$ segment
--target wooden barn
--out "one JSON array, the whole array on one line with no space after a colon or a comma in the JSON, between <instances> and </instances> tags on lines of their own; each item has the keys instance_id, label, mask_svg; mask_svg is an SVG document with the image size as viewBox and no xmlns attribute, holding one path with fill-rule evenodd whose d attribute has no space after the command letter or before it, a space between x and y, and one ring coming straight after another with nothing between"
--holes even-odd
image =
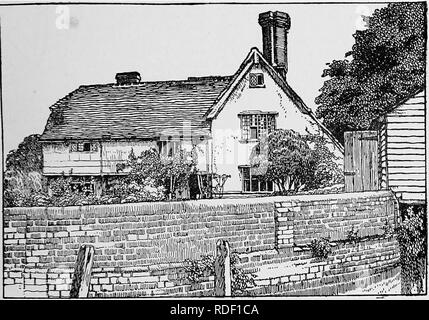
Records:
<instances>
[{"instance_id":1,"label":"wooden barn","mask_svg":"<svg viewBox=\"0 0 429 320\"><path fill-rule=\"evenodd\" d=\"M378 150L380 189L390 189L395 192L401 202L412 204L420 204L426 202L426 135L425 125L426 101L425 90L421 90L410 96L395 106L383 116L375 121L374 126L378 131L379 135L378 139L379 143Z\"/></svg>"}]
</instances>

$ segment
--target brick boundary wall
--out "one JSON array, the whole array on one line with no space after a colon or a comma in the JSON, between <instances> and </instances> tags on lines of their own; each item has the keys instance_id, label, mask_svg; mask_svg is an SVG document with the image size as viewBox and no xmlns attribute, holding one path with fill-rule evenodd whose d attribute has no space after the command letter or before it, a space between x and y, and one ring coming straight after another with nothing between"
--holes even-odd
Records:
<instances>
[{"instance_id":1,"label":"brick boundary wall","mask_svg":"<svg viewBox=\"0 0 429 320\"><path fill-rule=\"evenodd\" d=\"M80 244L91 244L95 246L94 265L92 270L90 297L136 297L136 296L195 295L212 295L213 279L207 278L201 284L189 284L184 268L184 259L199 259L203 254L214 254L217 239L228 239L231 249L241 256L240 267L247 272L256 272L263 281L264 269L276 263L285 264L303 259L307 265L314 263L308 256L308 253L283 241L292 235L295 243L295 235L301 235L302 228L309 229L304 233L307 238L297 236L296 239L310 240L309 231L313 232L316 237L325 234L327 228L330 233L338 227L329 223L336 223L335 219L348 222L340 225L343 234L349 226L356 224L366 228L366 222L377 220L376 228L372 225L371 234L379 234L379 228L386 217L389 221L395 221L394 197L389 192L339 194L340 195L248 198L247 199L216 199L170 203L137 203L137 204L66 207L65 208L8 208L4 210L4 297L22 296L26 297L69 297L74 265ZM397 248L394 253L382 257L386 262L398 263ZM382 254L389 251L389 246L383 246L376 251ZM344 220L344 212L347 210L353 218ZM309 210L305 219L301 211ZM350 253L353 257L361 254L359 252ZM264 294L256 289L251 292ZM363 259L365 265L372 262ZM292 211L295 218L290 220ZM296 281L291 278L287 282ZM352 208L361 208L353 211Z\"/></svg>"},{"instance_id":2,"label":"brick boundary wall","mask_svg":"<svg viewBox=\"0 0 429 320\"><path fill-rule=\"evenodd\" d=\"M294 196L275 203L276 241L278 248L308 245L312 240L324 237L328 238L332 241L346 240L348 232L355 230L358 237L370 236L383 234L386 223L391 226L396 226L399 217L396 213L398 209L396 199L392 193L388 191L380 192L349 193L337 194L330 197L325 195L321 196Z\"/></svg>"}]
</instances>

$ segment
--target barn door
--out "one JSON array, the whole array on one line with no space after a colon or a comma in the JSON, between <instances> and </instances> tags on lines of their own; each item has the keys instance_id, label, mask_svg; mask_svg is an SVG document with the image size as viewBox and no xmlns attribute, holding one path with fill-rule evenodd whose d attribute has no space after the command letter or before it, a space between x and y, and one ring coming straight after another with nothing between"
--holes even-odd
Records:
<instances>
[{"instance_id":1,"label":"barn door","mask_svg":"<svg viewBox=\"0 0 429 320\"><path fill-rule=\"evenodd\" d=\"M377 131L353 131L344 133L345 142L344 173L345 175L345 192L354 192L374 190L379 190L378 167L378 136Z\"/></svg>"}]
</instances>

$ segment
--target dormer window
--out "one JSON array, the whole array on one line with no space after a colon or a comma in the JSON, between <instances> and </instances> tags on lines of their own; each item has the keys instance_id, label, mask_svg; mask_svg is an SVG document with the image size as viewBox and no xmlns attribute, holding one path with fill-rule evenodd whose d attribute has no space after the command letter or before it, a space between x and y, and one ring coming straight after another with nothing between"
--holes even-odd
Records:
<instances>
[{"instance_id":1,"label":"dormer window","mask_svg":"<svg viewBox=\"0 0 429 320\"><path fill-rule=\"evenodd\" d=\"M275 112L249 111L243 111L238 115L240 119L241 135L241 141L257 141L264 137L265 137L276 129L276 117L279 113Z\"/></svg>"},{"instance_id":2,"label":"dormer window","mask_svg":"<svg viewBox=\"0 0 429 320\"><path fill-rule=\"evenodd\" d=\"M263 73L250 73L250 79L249 84L250 88L258 88L265 87L264 82L264 77Z\"/></svg>"}]
</instances>

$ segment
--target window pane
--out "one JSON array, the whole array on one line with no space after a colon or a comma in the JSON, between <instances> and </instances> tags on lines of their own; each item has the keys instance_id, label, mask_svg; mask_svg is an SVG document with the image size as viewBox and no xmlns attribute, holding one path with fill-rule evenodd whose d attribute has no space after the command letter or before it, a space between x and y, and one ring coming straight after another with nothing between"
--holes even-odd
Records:
<instances>
[{"instance_id":1,"label":"window pane","mask_svg":"<svg viewBox=\"0 0 429 320\"><path fill-rule=\"evenodd\" d=\"M250 130L250 139L256 139L258 138L257 127L251 127Z\"/></svg>"},{"instance_id":2,"label":"window pane","mask_svg":"<svg viewBox=\"0 0 429 320\"><path fill-rule=\"evenodd\" d=\"M243 191L250 191L250 180L244 180Z\"/></svg>"},{"instance_id":3,"label":"window pane","mask_svg":"<svg viewBox=\"0 0 429 320\"><path fill-rule=\"evenodd\" d=\"M84 151L86 152L91 150L91 144L89 143L84 143L83 146L83 151Z\"/></svg>"},{"instance_id":4,"label":"window pane","mask_svg":"<svg viewBox=\"0 0 429 320\"><path fill-rule=\"evenodd\" d=\"M241 169L242 171L243 180L244 179L250 179L250 169L249 167L245 167Z\"/></svg>"},{"instance_id":5,"label":"window pane","mask_svg":"<svg viewBox=\"0 0 429 320\"><path fill-rule=\"evenodd\" d=\"M259 191L259 179L255 178L252 178L252 187L251 191Z\"/></svg>"},{"instance_id":6,"label":"window pane","mask_svg":"<svg viewBox=\"0 0 429 320\"><path fill-rule=\"evenodd\" d=\"M250 84L250 86L253 87L257 85L257 83L256 74L251 73L250 76L250 80L249 78Z\"/></svg>"},{"instance_id":7,"label":"window pane","mask_svg":"<svg viewBox=\"0 0 429 320\"><path fill-rule=\"evenodd\" d=\"M242 138L242 139L247 140L249 137L249 133L250 117L246 115L247 116L242 116L241 119Z\"/></svg>"},{"instance_id":8,"label":"window pane","mask_svg":"<svg viewBox=\"0 0 429 320\"><path fill-rule=\"evenodd\" d=\"M264 78L262 73L250 73L249 78L249 86L252 87L258 87L263 85L264 83Z\"/></svg>"},{"instance_id":9,"label":"window pane","mask_svg":"<svg viewBox=\"0 0 429 320\"><path fill-rule=\"evenodd\" d=\"M267 191L273 191L273 182L271 181L267 181Z\"/></svg>"}]
</instances>

